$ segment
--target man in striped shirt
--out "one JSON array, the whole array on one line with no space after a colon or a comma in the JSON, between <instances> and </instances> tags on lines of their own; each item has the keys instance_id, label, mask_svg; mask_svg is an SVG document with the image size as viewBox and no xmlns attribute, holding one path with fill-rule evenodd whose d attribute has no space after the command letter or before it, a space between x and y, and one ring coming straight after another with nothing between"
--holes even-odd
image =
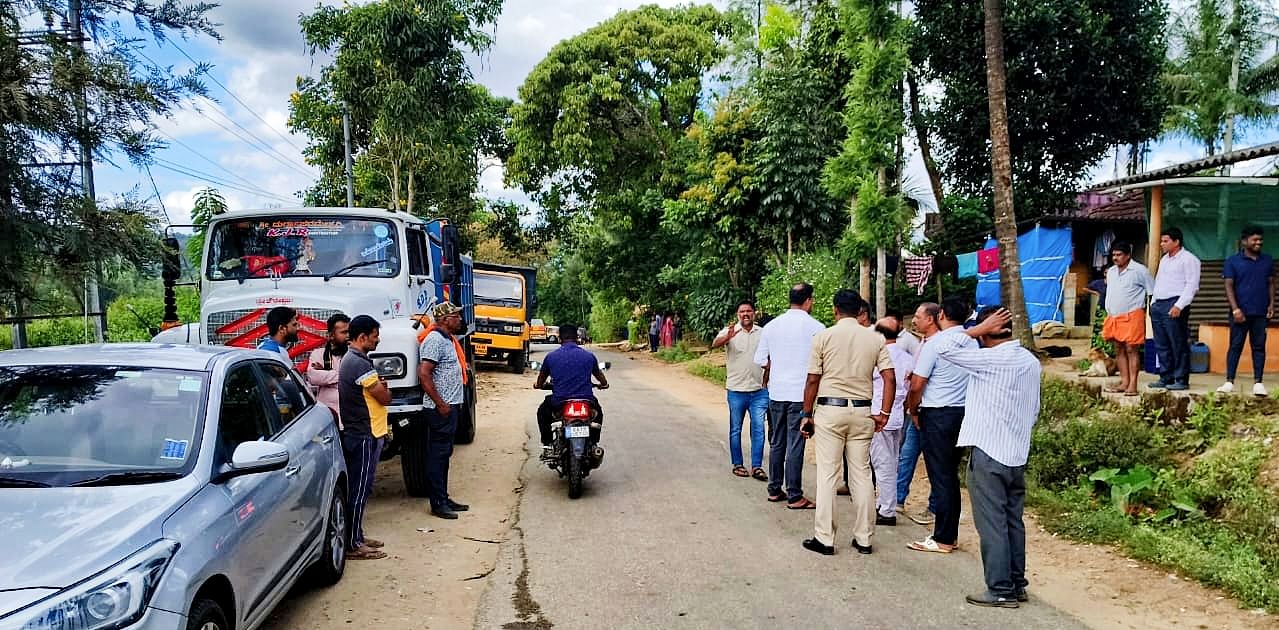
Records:
<instances>
[{"instance_id":1,"label":"man in striped shirt","mask_svg":"<svg viewBox=\"0 0 1279 630\"><path fill-rule=\"evenodd\" d=\"M958 440L958 446L971 446L967 482L976 526L979 536L987 591L966 597L969 604L991 607L1018 608L1018 601L1026 601L1024 504L1025 492L1024 474L1031 440L1031 430L1037 419L1040 406L1040 381L1042 370L1039 360L1012 338L1011 316L1007 310L989 306L979 314L976 325L966 331L967 336L979 340L983 348L967 348L954 338L939 338L934 349L938 355L969 374L965 402L965 414Z\"/></svg>"}]
</instances>

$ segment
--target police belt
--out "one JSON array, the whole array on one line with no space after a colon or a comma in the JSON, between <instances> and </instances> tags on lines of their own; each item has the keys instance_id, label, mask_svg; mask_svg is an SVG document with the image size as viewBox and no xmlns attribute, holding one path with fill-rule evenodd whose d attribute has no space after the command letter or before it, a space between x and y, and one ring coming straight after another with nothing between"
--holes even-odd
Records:
<instances>
[{"instance_id":1,"label":"police belt","mask_svg":"<svg viewBox=\"0 0 1279 630\"><path fill-rule=\"evenodd\" d=\"M871 400L861 399L833 398L827 397L818 397L816 403L820 405L842 407L867 407L871 406Z\"/></svg>"}]
</instances>

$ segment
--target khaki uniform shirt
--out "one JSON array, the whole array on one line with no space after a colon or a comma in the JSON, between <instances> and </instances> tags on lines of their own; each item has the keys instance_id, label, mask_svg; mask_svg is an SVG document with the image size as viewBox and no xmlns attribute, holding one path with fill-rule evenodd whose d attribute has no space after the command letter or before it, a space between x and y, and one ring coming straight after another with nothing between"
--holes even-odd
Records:
<instances>
[{"instance_id":1,"label":"khaki uniform shirt","mask_svg":"<svg viewBox=\"0 0 1279 630\"><path fill-rule=\"evenodd\" d=\"M860 326L854 318L842 318L833 326L814 336L808 373L822 375L818 391L819 397L871 400L873 396L873 376L875 372L895 368L883 337L872 329Z\"/></svg>"},{"instance_id":2,"label":"khaki uniform shirt","mask_svg":"<svg viewBox=\"0 0 1279 630\"><path fill-rule=\"evenodd\" d=\"M763 334L762 327L754 324L748 332L739 322L732 326L737 329L737 333L726 345L727 358L726 367L727 371L726 390L738 392L754 392L762 389L763 369L754 363L754 356ZM724 328L719 336L727 335L730 328Z\"/></svg>"}]
</instances>

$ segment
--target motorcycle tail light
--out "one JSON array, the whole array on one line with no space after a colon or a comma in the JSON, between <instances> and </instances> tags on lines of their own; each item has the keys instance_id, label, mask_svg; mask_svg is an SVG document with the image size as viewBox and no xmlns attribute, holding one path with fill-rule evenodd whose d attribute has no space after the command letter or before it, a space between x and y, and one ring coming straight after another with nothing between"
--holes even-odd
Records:
<instances>
[{"instance_id":1,"label":"motorcycle tail light","mask_svg":"<svg viewBox=\"0 0 1279 630\"><path fill-rule=\"evenodd\" d=\"M585 401L568 401L563 405L562 415L567 419L582 419L589 418L591 411L589 403Z\"/></svg>"}]
</instances>

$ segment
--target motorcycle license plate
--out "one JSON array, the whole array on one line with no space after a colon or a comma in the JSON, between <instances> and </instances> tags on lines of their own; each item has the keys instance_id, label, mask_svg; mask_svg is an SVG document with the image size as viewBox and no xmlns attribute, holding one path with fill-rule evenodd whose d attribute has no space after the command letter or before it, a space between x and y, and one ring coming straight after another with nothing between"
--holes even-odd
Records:
<instances>
[{"instance_id":1,"label":"motorcycle license plate","mask_svg":"<svg viewBox=\"0 0 1279 630\"><path fill-rule=\"evenodd\" d=\"M574 426L570 426L566 428L566 436L569 438L589 438L590 434L590 427L585 425L576 425Z\"/></svg>"}]
</instances>

